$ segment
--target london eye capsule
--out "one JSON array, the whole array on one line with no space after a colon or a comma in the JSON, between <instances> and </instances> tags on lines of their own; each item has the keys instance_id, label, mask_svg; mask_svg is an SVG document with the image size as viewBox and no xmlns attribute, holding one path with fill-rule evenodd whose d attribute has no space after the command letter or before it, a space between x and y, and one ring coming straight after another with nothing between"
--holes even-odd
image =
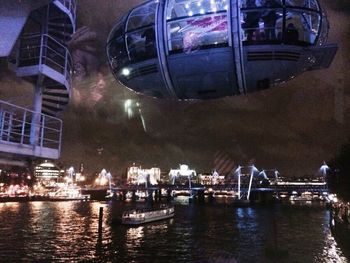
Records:
<instances>
[{"instance_id":1,"label":"london eye capsule","mask_svg":"<svg viewBox=\"0 0 350 263\"><path fill-rule=\"evenodd\" d=\"M107 53L109 63L114 75L122 84L136 92L159 98L194 99L207 99L244 94L265 89L290 79L306 71L315 70L329 67L337 51L337 44L326 44L329 27L327 19L318 0L152 0L135 7L115 24L108 38Z\"/></svg>"}]
</instances>

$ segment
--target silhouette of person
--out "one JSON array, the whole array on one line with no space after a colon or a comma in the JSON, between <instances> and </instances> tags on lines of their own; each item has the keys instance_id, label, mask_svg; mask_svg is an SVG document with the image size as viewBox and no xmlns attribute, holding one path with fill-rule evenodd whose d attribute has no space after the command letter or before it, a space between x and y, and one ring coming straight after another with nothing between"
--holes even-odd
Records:
<instances>
[{"instance_id":1,"label":"silhouette of person","mask_svg":"<svg viewBox=\"0 0 350 263\"><path fill-rule=\"evenodd\" d=\"M299 39L299 34L297 29L294 25L293 23L289 23L286 29L284 37L284 42L288 44L297 44Z\"/></svg>"},{"instance_id":2,"label":"silhouette of person","mask_svg":"<svg viewBox=\"0 0 350 263\"><path fill-rule=\"evenodd\" d=\"M276 40L276 35L275 30L277 17L276 10L272 9L265 11L262 16L262 19L264 23L264 29L265 27L264 33L265 31L265 36L266 40ZM280 6L276 0L266 0L264 4L264 7L269 8L274 8Z\"/></svg>"},{"instance_id":3,"label":"silhouette of person","mask_svg":"<svg viewBox=\"0 0 350 263\"><path fill-rule=\"evenodd\" d=\"M155 56L156 52L155 43L155 31L153 27L149 27L151 28L146 29L141 36L143 38L145 38L145 46L146 56L147 58L151 58Z\"/></svg>"},{"instance_id":4,"label":"silhouette of person","mask_svg":"<svg viewBox=\"0 0 350 263\"><path fill-rule=\"evenodd\" d=\"M259 11L247 11L246 13L246 17L244 27L247 34L247 39L248 41L252 41L253 39L253 37L259 27L260 13ZM255 2L255 0L247 0L246 7L249 8L253 8L251 9L257 8L257 6ZM258 37L256 33L256 37Z\"/></svg>"}]
</instances>

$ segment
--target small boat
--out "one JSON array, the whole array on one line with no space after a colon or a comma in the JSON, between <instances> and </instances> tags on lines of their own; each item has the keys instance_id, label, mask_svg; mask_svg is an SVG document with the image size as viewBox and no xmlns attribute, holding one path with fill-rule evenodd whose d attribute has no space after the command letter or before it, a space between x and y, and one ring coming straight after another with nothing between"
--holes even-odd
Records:
<instances>
[{"instance_id":1,"label":"small boat","mask_svg":"<svg viewBox=\"0 0 350 263\"><path fill-rule=\"evenodd\" d=\"M50 192L48 195L49 200L52 201L86 201L90 199L90 195L85 194L81 194L81 189L77 187L73 186L68 186L60 188L58 190L54 192Z\"/></svg>"},{"instance_id":2,"label":"small boat","mask_svg":"<svg viewBox=\"0 0 350 263\"><path fill-rule=\"evenodd\" d=\"M313 197L311 193L309 192L302 193L299 197L296 192L293 192L289 199L291 200L289 201L305 201L303 202L313 201Z\"/></svg>"},{"instance_id":3,"label":"small boat","mask_svg":"<svg viewBox=\"0 0 350 263\"><path fill-rule=\"evenodd\" d=\"M305 201L303 202L313 201L312 197L300 196L291 196L290 199L290 201Z\"/></svg>"},{"instance_id":4,"label":"small boat","mask_svg":"<svg viewBox=\"0 0 350 263\"><path fill-rule=\"evenodd\" d=\"M156 209L150 209L136 210L136 209L129 211L127 211L123 213L121 223L125 225L138 225L146 223L165 219L172 218L174 215L174 207L170 206L163 205Z\"/></svg>"}]
</instances>

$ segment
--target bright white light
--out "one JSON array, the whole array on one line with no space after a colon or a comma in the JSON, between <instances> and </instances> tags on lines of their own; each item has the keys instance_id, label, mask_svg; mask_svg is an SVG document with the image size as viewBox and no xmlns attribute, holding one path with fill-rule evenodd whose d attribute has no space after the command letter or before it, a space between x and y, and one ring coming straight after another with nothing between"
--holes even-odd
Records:
<instances>
[{"instance_id":1,"label":"bright white light","mask_svg":"<svg viewBox=\"0 0 350 263\"><path fill-rule=\"evenodd\" d=\"M185 171L189 170L189 169L188 165L180 165L180 170L181 172L185 172Z\"/></svg>"},{"instance_id":2,"label":"bright white light","mask_svg":"<svg viewBox=\"0 0 350 263\"><path fill-rule=\"evenodd\" d=\"M185 7L186 8L188 9L189 8L189 4L186 4Z\"/></svg>"},{"instance_id":3,"label":"bright white light","mask_svg":"<svg viewBox=\"0 0 350 263\"><path fill-rule=\"evenodd\" d=\"M124 68L124 70L123 68L121 74L125 76L129 76L130 74L130 70L128 68Z\"/></svg>"},{"instance_id":4,"label":"bright white light","mask_svg":"<svg viewBox=\"0 0 350 263\"><path fill-rule=\"evenodd\" d=\"M327 171L331 169L329 167L326 163L325 161L322 166L321 166L319 170L320 170L320 171L324 176L327 175Z\"/></svg>"},{"instance_id":5,"label":"bright white light","mask_svg":"<svg viewBox=\"0 0 350 263\"><path fill-rule=\"evenodd\" d=\"M129 108L131 106L132 100L128 99L127 99L124 104L125 108Z\"/></svg>"},{"instance_id":6,"label":"bright white light","mask_svg":"<svg viewBox=\"0 0 350 263\"><path fill-rule=\"evenodd\" d=\"M189 11L188 16L193 16L193 12L191 11Z\"/></svg>"},{"instance_id":7,"label":"bright white light","mask_svg":"<svg viewBox=\"0 0 350 263\"><path fill-rule=\"evenodd\" d=\"M65 178L66 182L68 183L72 183L73 182L72 178L66 177Z\"/></svg>"},{"instance_id":8,"label":"bright white light","mask_svg":"<svg viewBox=\"0 0 350 263\"><path fill-rule=\"evenodd\" d=\"M203 8L201 9L200 10L200 14L204 14L205 12Z\"/></svg>"},{"instance_id":9,"label":"bright white light","mask_svg":"<svg viewBox=\"0 0 350 263\"><path fill-rule=\"evenodd\" d=\"M213 9L212 7L212 12L217 12L217 8L215 6Z\"/></svg>"},{"instance_id":10,"label":"bright white light","mask_svg":"<svg viewBox=\"0 0 350 263\"><path fill-rule=\"evenodd\" d=\"M226 10L228 10L228 5L227 5L223 8Z\"/></svg>"},{"instance_id":11,"label":"bright white light","mask_svg":"<svg viewBox=\"0 0 350 263\"><path fill-rule=\"evenodd\" d=\"M197 5L199 8L201 6L201 2L198 2Z\"/></svg>"},{"instance_id":12,"label":"bright white light","mask_svg":"<svg viewBox=\"0 0 350 263\"><path fill-rule=\"evenodd\" d=\"M251 173L258 172L260 171L253 165L251 167Z\"/></svg>"},{"instance_id":13,"label":"bright white light","mask_svg":"<svg viewBox=\"0 0 350 263\"><path fill-rule=\"evenodd\" d=\"M100 180L100 185L104 185L107 184L107 179L104 177L103 176Z\"/></svg>"},{"instance_id":14,"label":"bright white light","mask_svg":"<svg viewBox=\"0 0 350 263\"><path fill-rule=\"evenodd\" d=\"M240 166L238 166L234 173L236 174L236 173L240 174L241 172L242 167Z\"/></svg>"}]
</instances>

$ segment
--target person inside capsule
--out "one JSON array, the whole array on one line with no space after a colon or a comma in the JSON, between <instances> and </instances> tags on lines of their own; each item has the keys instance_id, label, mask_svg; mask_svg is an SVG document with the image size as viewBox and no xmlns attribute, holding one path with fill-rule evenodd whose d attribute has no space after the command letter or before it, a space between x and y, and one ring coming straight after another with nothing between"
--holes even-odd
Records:
<instances>
[{"instance_id":1,"label":"person inside capsule","mask_svg":"<svg viewBox=\"0 0 350 263\"><path fill-rule=\"evenodd\" d=\"M156 55L155 38L155 31L153 27L151 27L147 29L142 33L141 37L144 38L144 43L145 47L144 47L146 54L146 58L150 58L155 56Z\"/></svg>"},{"instance_id":2,"label":"person inside capsule","mask_svg":"<svg viewBox=\"0 0 350 263\"><path fill-rule=\"evenodd\" d=\"M262 13L262 18L264 25L264 39L268 41L270 40L272 41L276 40L276 33L275 27L276 29L276 23L278 16L275 9L268 9ZM264 2L264 6L266 7L273 8L278 7L281 5L276 1L278 0L265 0Z\"/></svg>"},{"instance_id":3,"label":"person inside capsule","mask_svg":"<svg viewBox=\"0 0 350 263\"><path fill-rule=\"evenodd\" d=\"M326 24L328 20L322 19L323 15L316 0L244 0L242 3L241 13L243 18L241 27L243 31L243 41L245 45L265 44L287 44L308 46L316 44L319 40L324 38L323 32L327 31ZM321 26L326 27L321 29Z\"/></svg>"}]
</instances>

